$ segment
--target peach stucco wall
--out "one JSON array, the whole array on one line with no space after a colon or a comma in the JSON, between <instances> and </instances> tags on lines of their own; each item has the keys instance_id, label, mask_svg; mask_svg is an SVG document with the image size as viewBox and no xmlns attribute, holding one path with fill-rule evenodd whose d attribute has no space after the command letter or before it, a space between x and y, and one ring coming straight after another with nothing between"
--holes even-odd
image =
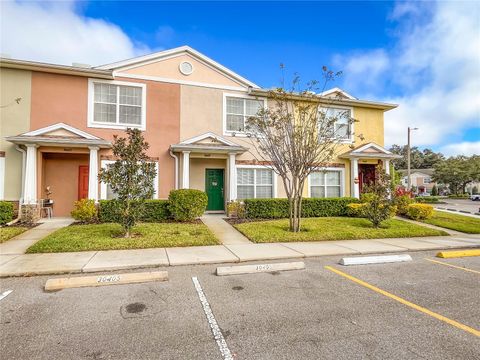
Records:
<instances>
[{"instance_id":1,"label":"peach stucco wall","mask_svg":"<svg viewBox=\"0 0 480 360\"><path fill-rule=\"evenodd\" d=\"M89 154L71 154L47 153L43 155L42 168L42 188L41 197L45 198L45 187L49 185L52 192L50 198L54 200L53 210L55 216L69 216L75 201L78 200L78 187L79 165L88 165L89 161Z\"/></svg>"},{"instance_id":2,"label":"peach stucco wall","mask_svg":"<svg viewBox=\"0 0 480 360\"><path fill-rule=\"evenodd\" d=\"M33 130L57 123L62 122L107 140L113 140L113 135L123 135L123 131L118 130L87 127L88 91L88 79L74 76L33 72L32 77L31 118L30 128ZM169 154L169 145L179 142L180 132L180 85L148 81L143 81L119 78L115 80L146 83L146 130L144 134L146 141L151 145L147 153L151 158L158 158L159 164L159 198L166 198L169 192L174 186L174 164L173 159ZM100 155L110 155L110 150L101 150Z\"/></svg>"}]
</instances>

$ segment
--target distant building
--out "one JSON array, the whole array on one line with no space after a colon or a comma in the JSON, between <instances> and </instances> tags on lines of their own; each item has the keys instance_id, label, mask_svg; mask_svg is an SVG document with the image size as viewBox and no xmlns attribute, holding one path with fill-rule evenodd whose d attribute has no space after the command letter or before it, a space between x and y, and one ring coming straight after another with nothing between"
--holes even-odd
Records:
<instances>
[{"instance_id":1,"label":"distant building","mask_svg":"<svg viewBox=\"0 0 480 360\"><path fill-rule=\"evenodd\" d=\"M432 180L434 169L430 168L428 169L411 169L410 173L411 185L415 187L418 193L430 193L434 185L437 184ZM408 178L406 169L397 170L401 175L401 184L406 187L408 186Z\"/></svg>"}]
</instances>

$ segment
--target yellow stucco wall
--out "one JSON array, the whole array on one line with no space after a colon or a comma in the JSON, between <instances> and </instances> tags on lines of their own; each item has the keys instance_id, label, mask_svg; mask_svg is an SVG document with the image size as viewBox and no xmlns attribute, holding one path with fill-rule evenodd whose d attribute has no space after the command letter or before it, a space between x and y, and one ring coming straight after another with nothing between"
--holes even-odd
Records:
<instances>
[{"instance_id":1,"label":"yellow stucco wall","mask_svg":"<svg viewBox=\"0 0 480 360\"><path fill-rule=\"evenodd\" d=\"M5 200L18 200L21 195L22 173L22 154L16 150L14 145L4 139L4 137L17 135L28 131L30 122L31 92L31 71L9 69L1 68L0 73L0 151L5 151ZM14 99L21 98L19 105Z\"/></svg>"},{"instance_id":2,"label":"yellow stucco wall","mask_svg":"<svg viewBox=\"0 0 480 360\"><path fill-rule=\"evenodd\" d=\"M247 95L246 93L185 85L181 85L180 139L185 140L208 132L212 132L249 149L246 153L237 156L237 161L256 159L255 151L250 139L238 136L234 137L224 134L224 113L224 94L238 94ZM372 142L384 146L384 114L382 110L353 107L353 117L359 121L354 123L354 131L355 135L353 144L342 144L337 147L336 154L340 155L364 144ZM349 160L336 157L330 162L344 165L344 196L351 196L351 166ZM285 197L286 195L281 178L277 176L277 197ZM203 176L198 180L198 184L204 187L204 167L200 175L195 174L196 170L191 166L190 171L191 178L195 176ZM308 193L308 180L304 192L305 197ZM365 140L358 139L361 134ZM361 159L360 163L367 163Z\"/></svg>"}]
</instances>

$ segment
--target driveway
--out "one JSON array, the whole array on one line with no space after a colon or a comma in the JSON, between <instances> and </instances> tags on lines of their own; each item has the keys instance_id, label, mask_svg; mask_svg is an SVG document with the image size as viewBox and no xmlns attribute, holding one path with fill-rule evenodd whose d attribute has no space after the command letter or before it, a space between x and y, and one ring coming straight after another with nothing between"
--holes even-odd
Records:
<instances>
[{"instance_id":1,"label":"driveway","mask_svg":"<svg viewBox=\"0 0 480 360\"><path fill-rule=\"evenodd\" d=\"M480 201L472 201L468 199L441 199L442 202L446 202L448 204L431 204L435 207L447 209L454 209L457 211L465 211L473 213L479 213L480 211Z\"/></svg>"},{"instance_id":2,"label":"driveway","mask_svg":"<svg viewBox=\"0 0 480 360\"><path fill-rule=\"evenodd\" d=\"M12 293L0 301L0 352L4 359L299 359L480 359L480 257L453 259L435 259L432 263L434 252L412 252L413 262L345 267L338 264L339 256L305 260L307 270L218 277L214 275L215 265L169 267L169 282L70 289L47 294L42 290L47 277L0 279L1 292L10 289ZM216 340L210 326L215 323L219 326ZM194 283L192 276L198 278L198 284ZM213 311L207 320L206 312Z\"/></svg>"}]
</instances>

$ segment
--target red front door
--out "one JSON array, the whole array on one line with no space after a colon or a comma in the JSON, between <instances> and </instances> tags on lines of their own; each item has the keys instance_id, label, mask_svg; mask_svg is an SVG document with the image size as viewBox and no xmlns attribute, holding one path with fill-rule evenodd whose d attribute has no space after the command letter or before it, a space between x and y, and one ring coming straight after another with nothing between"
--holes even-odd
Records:
<instances>
[{"instance_id":1,"label":"red front door","mask_svg":"<svg viewBox=\"0 0 480 360\"><path fill-rule=\"evenodd\" d=\"M78 189L78 200L88 198L88 192L89 172L89 166L82 165L84 166L79 166L79 170Z\"/></svg>"},{"instance_id":2,"label":"red front door","mask_svg":"<svg viewBox=\"0 0 480 360\"><path fill-rule=\"evenodd\" d=\"M359 187L360 193L362 193L363 187L375 182L375 176L376 166L371 164L360 164L359 167Z\"/></svg>"}]
</instances>

